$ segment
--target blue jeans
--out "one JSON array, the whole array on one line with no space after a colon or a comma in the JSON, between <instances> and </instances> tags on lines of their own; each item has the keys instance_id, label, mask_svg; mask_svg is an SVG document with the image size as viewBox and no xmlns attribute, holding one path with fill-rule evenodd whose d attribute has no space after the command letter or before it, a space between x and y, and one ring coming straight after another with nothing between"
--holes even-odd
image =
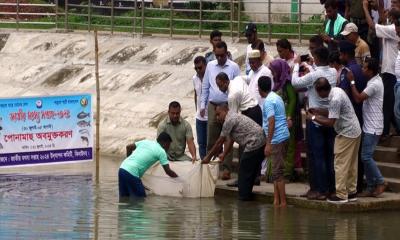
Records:
<instances>
[{"instance_id":1,"label":"blue jeans","mask_svg":"<svg viewBox=\"0 0 400 240\"><path fill-rule=\"evenodd\" d=\"M398 128L400 128L400 81L397 81L397 82L394 89L395 93L395 98L394 113Z\"/></svg>"},{"instance_id":2,"label":"blue jeans","mask_svg":"<svg viewBox=\"0 0 400 240\"><path fill-rule=\"evenodd\" d=\"M369 191L373 191L376 187L378 184L382 184L384 183L384 179L382 175L373 158L373 153L374 155L375 148L379 140L380 136L378 135L371 134L367 133L363 133L362 145L361 156L363 162L364 168L364 172L366 177L367 185L367 190Z\"/></svg>"},{"instance_id":3,"label":"blue jeans","mask_svg":"<svg viewBox=\"0 0 400 240\"><path fill-rule=\"evenodd\" d=\"M332 127L319 126L315 124L311 121L307 121L308 134L308 139L307 139L309 151L308 150L309 158L309 166L311 173L310 180L310 184L311 190L316 191L323 194L328 192L331 193L335 192L335 186L334 159L334 148L335 133Z\"/></svg>"},{"instance_id":4,"label":"blue jeans","mask_svg":"<svg viewBox=\"0 0 400 240\"><path fill-rule=\"evenodd\" d=\"M206 156L207 150L207 121L202 121L198 119L196 119L196 127L197 137L197 141L199 148L199 152L201 160L202 159Z\"/></svg>"},{"instance_id":5,"label":"blue jeans","mask_svg":"<svg viewBox=\"0 0 400 240\"><path fill-rule=\"evenodd\" d=\"M118 175L119 185L119 196L120 198L127 197L146 197L146 195L144 187L140 178L134 176L127 171L121 168L120 167Z\"/></svg>"}]
</instances>

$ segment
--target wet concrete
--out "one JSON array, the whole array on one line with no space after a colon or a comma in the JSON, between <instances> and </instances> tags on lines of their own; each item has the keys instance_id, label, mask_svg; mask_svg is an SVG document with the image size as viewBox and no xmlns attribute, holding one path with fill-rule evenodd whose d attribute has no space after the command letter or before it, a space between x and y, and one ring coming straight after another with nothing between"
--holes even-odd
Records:
<instances>
[{"instance_id":1,"label":"wet concrete","mask_svg":"<svg viewBox=\"0 0 400 240\"><path fill-rule=\"evenodd\" d=\"M84 68L79 66L67 66L57 71L48 77L42 84L45 86L52 87L56 87L61 84L67 81L73 77L74 76L79 74Z\"/></svg>"},{"instance_id":2,"label":"wet concrete","mask_svg":"<svg viewBox=\"0 0 400 240\"><path fill-rule=\"evenodd\" d=\"M145 45L141 45L137 46L129 46L119 51L110 57L108 58L107 62L112 63L123 63L127 61L137 54L138 52L142 51L145 47Z\"/></svg>"},{"instance_id":3,"label":"wet concrete","mask_svg":"<svg viewBox=\"0 0 400 240\"><path fill-rule=\"evenodd\" d=\"M0 34L0 51L2 50L6 43L9 36L9 34Z\"/></svg>"}]
</instances>

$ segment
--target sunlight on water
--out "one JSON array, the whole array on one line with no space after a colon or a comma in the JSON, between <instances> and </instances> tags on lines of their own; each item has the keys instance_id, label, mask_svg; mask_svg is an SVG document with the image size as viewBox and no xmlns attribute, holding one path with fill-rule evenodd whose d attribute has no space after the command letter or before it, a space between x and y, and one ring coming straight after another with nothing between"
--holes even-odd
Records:
<instances>
[{"instance_id":1,"label":"sunlight on water","mask_svg":"<svg viewBox=\"0 0 400 240\"><path fill-rule=\"evenodd\" d=\"M112 168L108 168L101 179L100 188L95 185L91 173L77 173L67 175L46 173L25 175L13 174L0 174L0 239L358 239L394 239L400 228L399 212L349 213L333 213L295 208L275 209L269 204L254 202L241 202L233 198L218 196L214 198L194 199L187 199L153 196L149 196L145 199L134 199L128 202L119 203L116 175L117 161Z\"/></svg>"}]
</instances>

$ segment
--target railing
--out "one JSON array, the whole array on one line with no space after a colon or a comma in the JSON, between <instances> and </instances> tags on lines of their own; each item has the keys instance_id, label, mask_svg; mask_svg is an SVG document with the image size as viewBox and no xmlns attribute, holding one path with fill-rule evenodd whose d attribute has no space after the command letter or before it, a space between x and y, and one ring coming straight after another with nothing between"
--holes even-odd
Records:
<instances>
[{"instance_id":1,"label":"railing","mask_svg":"<svg viewBox=\"0 0 400 240\"><path fill-rule=\"evenodd\" d=\"M217 0L88 0L2 0L7 2L0 3L0 28L41 28L46 29L51 28L62 29L66 31L75 30L98 30L114 32L129 32L133 34L167 34L171 37L178 35L196 35L200 38L209 34L213 29L218 29L227 36L234 38L243 38L243 31L246 24L251 21L257 24L259 37L267 38L270 43L273 38L284 38L296 39L300 42L304 39L321 31L323 19L322 8L318 1L312 0Z\"/></svg>"}]
</instances>

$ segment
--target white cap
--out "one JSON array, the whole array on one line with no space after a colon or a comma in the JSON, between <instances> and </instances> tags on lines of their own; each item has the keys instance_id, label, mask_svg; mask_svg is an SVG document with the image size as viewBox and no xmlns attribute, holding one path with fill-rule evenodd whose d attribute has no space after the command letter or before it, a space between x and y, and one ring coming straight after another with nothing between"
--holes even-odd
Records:
<instances>
[{"instance_id":1,"label":"white cap","mask_svg":"<svg viewBox=\"0 0 400 240\"><path fill-rule=\"evenodd\" d=\"M353 23L349 23L347 24L346 24L344 29L341 33L341 35L347 36L348 35L353 32L358 32L358 27Z\"/></svg>"},{"instance_id":2,"label":"white cap","mask_svg":"<svg viewBox=\"0 0 400 240\"><path fill-rule=\"evenodd\" d=\"M253 50L249 52L248 57L249 58L260 58L261 54L260 56L260 51L258 50Z\"/></svg>"}]
</instances>

